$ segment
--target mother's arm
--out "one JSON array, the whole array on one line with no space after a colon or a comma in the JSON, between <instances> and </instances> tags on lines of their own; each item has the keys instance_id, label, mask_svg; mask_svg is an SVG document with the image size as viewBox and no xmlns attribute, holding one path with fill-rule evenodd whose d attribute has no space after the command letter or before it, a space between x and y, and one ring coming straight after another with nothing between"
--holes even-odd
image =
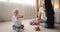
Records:
<instances>
[{"instance_id":1,"label":"mother's arm","mask_svg":"<svg viewBox=\"0 0 60 32\"><path fill-rule=\"evenodd\" d=\"M41 14L42 13L38 12L38 16L37 20L40 20L41 18Z\"/></svg>"}]
</instances>

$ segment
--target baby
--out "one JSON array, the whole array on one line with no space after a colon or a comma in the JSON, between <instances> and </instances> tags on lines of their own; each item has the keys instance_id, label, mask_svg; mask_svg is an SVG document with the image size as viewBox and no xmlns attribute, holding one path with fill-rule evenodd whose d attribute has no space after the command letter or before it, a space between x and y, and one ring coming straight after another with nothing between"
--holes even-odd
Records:
<instances>
[{"instance_id":1,"label":"baby","mask_svg":"<svg viewBox=\"0 0 60 32\"><path fill-rule=\"evenodd\" d=\"M21 18L23 18L23 16L19 15L19 11L16 9L15 8L14 13L12 19L12 20L14 24L13 25L13 29L18 32L22 32L24 28L24 25L21 24Z\"/></svg>"}]
</instances>

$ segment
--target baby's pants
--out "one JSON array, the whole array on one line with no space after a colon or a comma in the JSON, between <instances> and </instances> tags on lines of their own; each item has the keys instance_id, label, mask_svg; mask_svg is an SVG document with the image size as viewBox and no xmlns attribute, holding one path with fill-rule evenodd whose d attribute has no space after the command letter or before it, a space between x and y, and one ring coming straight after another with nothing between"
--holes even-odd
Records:
<instances>
[{"instance_id":1,"label":"baby's pants","mask_svg":"<svg viewBox=\"0 0 60 32\"><path fill-rule=\"evenodd\" d=\"M19 32L19 30L24 28L24 25L19 26L19 27L15 25L13 25L13 29L18 32Z\"/></svg>"}]
</instances>

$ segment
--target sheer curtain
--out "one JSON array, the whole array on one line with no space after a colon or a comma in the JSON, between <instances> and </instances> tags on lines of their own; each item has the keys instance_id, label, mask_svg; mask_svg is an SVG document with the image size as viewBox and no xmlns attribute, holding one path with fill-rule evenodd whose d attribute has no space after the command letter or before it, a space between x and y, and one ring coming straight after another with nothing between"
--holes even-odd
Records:
<instances>
[{"instance_id":1,"label":"sheer curtain","mask_svg":"<svg viewBox=\"0 0 60 32\"><path fill-rule=\"evenodd\" d=\"M35 18L36 17L36 13L35 8L36 10L35 4L35 0L1 0L3 1L0 0L0 9L1 13L0 13L2 20L10 20L12 16L13 12L12 13L13 9L17 8L18 9L19 9L20 14L24 16L25 19L31 18ZM3 13L3 11L4 11L4 12Z\"/></svg>"}]
</instances>

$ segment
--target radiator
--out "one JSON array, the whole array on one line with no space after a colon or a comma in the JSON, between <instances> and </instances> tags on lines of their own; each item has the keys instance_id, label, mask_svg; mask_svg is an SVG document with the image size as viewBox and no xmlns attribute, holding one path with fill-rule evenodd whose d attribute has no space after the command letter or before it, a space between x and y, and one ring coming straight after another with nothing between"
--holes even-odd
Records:
<instances>
[{"instance_id":1,"label":"radiator","mask_svg":"<svg viewBox=\"0 0 60 32\"><path fill-rule=\"evenodd\" d=\"M55 13L55 23L60 23L60 9L54 9Z\"/></svg>"}]
</instances>

